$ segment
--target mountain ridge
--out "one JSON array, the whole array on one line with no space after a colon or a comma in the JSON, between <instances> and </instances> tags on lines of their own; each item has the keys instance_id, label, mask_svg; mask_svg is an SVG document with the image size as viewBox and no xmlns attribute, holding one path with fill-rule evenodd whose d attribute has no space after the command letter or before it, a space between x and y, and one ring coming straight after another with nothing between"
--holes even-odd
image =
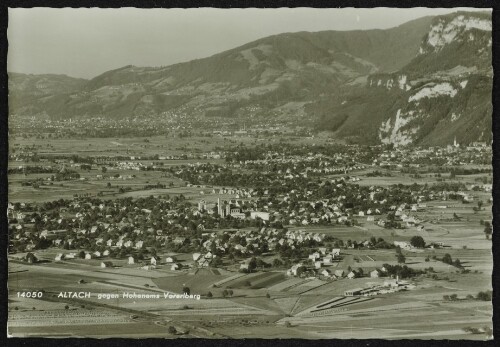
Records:
<instances>
[{"instance_id":1,"label":"mountain ridge","mask_svg":"<svg viewBox=\"0 0 500 347\"><path fill-rule=\"evenodd\" d=\"M492 136L486 134L491 127L486 120L491 108L491 83L487 83L491 75L491 15L483 12L457 12L449 15L423 17L389 29L284 33L262 38L208 57L162 67L138 67L130 65L108 71L86 81L67 81L69 88L58 89L56 83L44 93L35 88L24 88L19 76L9 80L11 114L45 114L55 118L96 115L114 118L135 117L183 112L193 117L219 117L237 119L248 117L271 117L286 108L291 112L280 116L285 120L302 118L310 121L312 127L330 130L336 136L346 138L355 143L391 143L398 145L443 143L451 138L448 129L453 127L460 141L487 140ZM472 102L455 102L463 98L468 98ZM366 130L363 136L355 133L361 129ZM480 86L482 90L474 91L471 86ZM472 114L456 116L466 110ZM462 111L451 104L463 105ZM482 125L475 130L475 123ZM468 131L462 133L461 126ZM472 103L475 108L467 109ZM469 84L462 88L461 83Z\"/></svg>"}]
</instances>

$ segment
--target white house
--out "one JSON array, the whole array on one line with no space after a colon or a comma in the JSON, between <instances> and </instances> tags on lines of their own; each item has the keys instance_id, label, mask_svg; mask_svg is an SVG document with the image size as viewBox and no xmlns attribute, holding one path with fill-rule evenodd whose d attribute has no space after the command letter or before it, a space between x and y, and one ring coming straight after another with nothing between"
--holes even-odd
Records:
<instances>
[{"instance_id":1,"label":"white house","mask_svg":"<svg viewBox=\"0 0 500 347\"><path fill-rule=\"evenodd\" d=\"M101 262L101 268L109 268L113 267L113 263L110 261L103 261L105 262Z\"/></svg>"},{"instance_id":2,"label":"white house","mask_svg":"<svg viewBox=\"0 0 500 347\"><path fill-rule=\"evenodd\" d=\"M151 265L157 265L157 263L158 259L154 256L152 256L150 261Z\"/></svg>"},{"instance_id":3,"label":"white house","mask_svg":"<svg viewBox=\"0 0 500 347\"><path fill-rule=\"evenodd\" d=\"M250 214L250 218L253 219L259 218L265 221L268 221L270 217L269 213L267 212L252 211Z\"/></svg>"},{"instance_id":4,"label":"white house","mask_svg":"<svg viewBox=\"0 0 500 347\"><path fill-rule=\"evenodd\" d=\"M410 250L413 248L407 241L395 241L392 243L396 246L399 246L401 249Z\"/></svg>"},{"instance_id":5,"label":"white house","mask_svg":"<svg viewBox=\"0 0 500 347\"><path fill-rule=\"evenodd\" d=\"M331 274L329 270L328 269L324 269L319 273L323 276L328 278L331 277Z\"/></svg>"}]
</instances>

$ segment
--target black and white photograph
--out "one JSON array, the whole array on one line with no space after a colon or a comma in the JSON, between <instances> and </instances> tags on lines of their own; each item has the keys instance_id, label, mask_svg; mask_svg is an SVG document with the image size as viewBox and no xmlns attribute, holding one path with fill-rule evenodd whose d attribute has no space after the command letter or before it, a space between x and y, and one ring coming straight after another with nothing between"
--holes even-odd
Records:
<instances>
[{"instance_id":1,"label":"black and white photograph","mask_svg":"<svg viewBox=\"0 0 500 347\"><path fill-rule=\"evenodd\" d=\"M297 339L470 340L493 340L493 241L493 125L492 8L442 8L411 7L339 8L84 8L8 8L8 165L7 170L8 288L7 337L170 339Z\"/></svg>"}]
</instances>

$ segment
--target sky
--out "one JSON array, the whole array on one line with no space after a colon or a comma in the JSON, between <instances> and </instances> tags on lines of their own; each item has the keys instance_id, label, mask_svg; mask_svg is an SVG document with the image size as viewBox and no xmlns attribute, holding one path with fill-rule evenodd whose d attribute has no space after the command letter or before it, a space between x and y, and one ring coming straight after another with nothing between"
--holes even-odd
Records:
<instances>
[{"instance_id":1,"label":"sky","mask_svg":"<svg viewBox=\"0 0 500 347\"><path fill-rule=\"evenodd\" d=\"M285 32L336 30L350 30L383 29L397 26L411 20L425 16L442 14L463 10L476 10L468 8L412 8L408 9L388 8L360 9L351 8L331 9L298 8L262 9L216 9L210 8L188 9L140 9L132 8L110 9L88 8L76 9L69 8L57 9L46 8L14 9L9 10L8 39L8 71L13 72L40 74L48 73L65 74L73 77L92 78L106 71L127 65L144 66L164 66L209 56L264 37Z\"/></svg>"}]
</instances>

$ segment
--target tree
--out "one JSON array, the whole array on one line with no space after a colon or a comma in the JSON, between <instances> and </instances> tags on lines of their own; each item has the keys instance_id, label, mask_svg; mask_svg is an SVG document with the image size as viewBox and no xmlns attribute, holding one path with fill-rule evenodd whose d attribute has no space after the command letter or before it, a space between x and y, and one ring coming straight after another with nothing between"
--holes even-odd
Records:
<instances>
[{"instance_id":1,"label":"tree","mask_svg":"<svg viewBox=\"0 0 500 347\"><path fill-rule=\"evenodd\" d=\"M305 272L304 271L307 269L303 266L299 266L301 267L298 267L296 273L298 274L296 275L300 277L301 274Z\"/></svg>"},{"instance_id":2,"label":"tree","mask_svg":"<svg viewBox=\"0 0 500 347\"><path fill-rule=\"evenodd\" d=\"M207 294L208 299L209 298L212 298L213 296L212 292L209 291Z\"/></svg>"},{"instance_id":3,"label":"tree","mask_svg":"<svg viewBox=\"0 0 500 347\"><path fill-rule=\"evenodd\" d=\"M492 227L490 223L491 222L485 221L484 224L485 226L484 231L486 239L489 239L492 234Z\"/></svg>"},{"instance_id":4,"label":"tree","mask_svg":"<svg viewBox=\"0 0 500 347\"><path fill-rule=\"evenodd\" d=\"M222 295L224 298L228 296L229 294L230 293L226 290L225 289L222 293Z\"/></svg>"},{"instance_id":5,"label":"tree","mask_svg":"<svg viewBox=\"0 0 500 347\"><path fill-rule=\"evenodd\" d=\"M190 295L190 288L186 286L184 286L183 289L183 293L186 293L184 294Z\"/></svg>"},{"instance_id":6,"label":"tree","mask_svg":"<svg viewBox=\"0 0 500 347\"><path fill-rule=\"evenodd\" d=\"M176 334L177 332L176 328L173 326L169 326L168 329L168 333L172 334Z\"/></svg>"},{"instance_id":7,"label":"tree","mask_svg":"<svg viewBox=\"0 0 500 347\"><path fill-rule=\"evenodd\" d=\"M491 301L492 297L492 292L490 291L487 291L483 292L479 292L476 297L478 299L476 300L485 301Z\"/></svg>"},{"instance_id":8,"label":"tree","mask_svg":"<svg viewBox=\"0 0 500 347\"><path fill-rule=\"evenodd\" d=\"M266 293L266 298L270 299L269 298L271 297L269 293Z\"/></svg>"},{"instance_id":9,"label":"tree","mask_svg":"<svg viewBox=\"0 0 500 347\"><path fill-rule=\"evenodd\" d=\"M397 254L397 259L398 263L405 263L406 259L404 255L402 253L398 253L400 254Z\"/></svg>"},{"instance_id":10,"label":"tree","mask_svg":"<svg viewBox=\"0 0 500 347\"><path fill-rule=\"evenodd\" d=\"M250 272L256 269L257 265L257 261L255 257L252 257L248 264L248 268L249 272Z\"/></svg>"},{"instance_id":11,"label":"tree","mask_svg":"<svg viewBox=\"0 0 500 347\"><path fill-rule=\"evenodd\" d=\"M478 208L480 211L483 205L483 201L479 200L477 203Z\"/></svg>"},{"instance_id":12,"label":"tree","mask_svg":"<svg viewBox=\"0 0 500 347\"><path fill-rule=\"evenodd\" d=\"M85 257L85 253L82 249L78 254L78 256L80 259L84 259Z\"/></svg>"},{"instance_id":13,"label":"tree","mask_svg":"<svg viewBox=\"0 0 500 347\"><path fill-rule=\"evenodd\" d=\"M273 266L275 267L279 267L283 265L283 262L279 259L277 258L273 260Z\"/></svg>"},{"instance_id":14,"label":"tree","mask_svg":"<svg viewBox=\"0 0 500 347\"><path fill-rule=\"evenodd\" d=\"M410 240L410 244L414 247L419 248L423 248L425 247L425 243L424 239L420 236L413 236Z\"/></svg>"},{"instance_id":15,"label":"tree","mask_svg":"<svg viewBox=\"0 0 500 347\"><path fill-rule=\"evenodd\" d=\"M444 255L442 259L442 263L443 262L447 264L450 264L451 265L453 261L452 262L452 258L451 255L447 253L447 254Z\"/></svg>"}]
</instances>

